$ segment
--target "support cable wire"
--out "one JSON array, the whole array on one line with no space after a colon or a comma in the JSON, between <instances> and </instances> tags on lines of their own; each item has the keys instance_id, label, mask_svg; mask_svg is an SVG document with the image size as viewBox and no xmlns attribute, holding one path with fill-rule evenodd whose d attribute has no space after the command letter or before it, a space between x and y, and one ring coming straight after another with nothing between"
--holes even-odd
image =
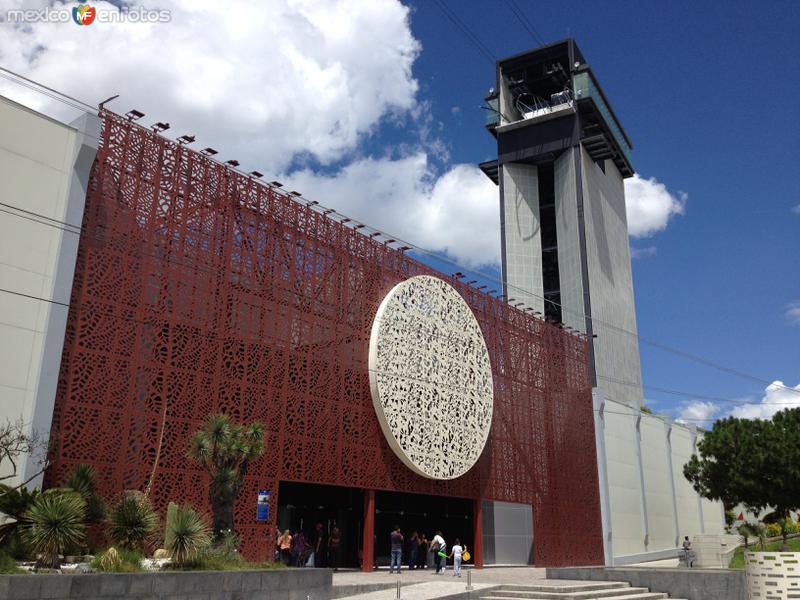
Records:
<instances>
[{"instance_id":1,"label":"support cable wire","mask_svg":"<svg viewBox=\"0 0 800 600\"><path fill-rule=\"evenodd\" d=\"M71 304L55 300L52 300L11 290L0 288L1 292L62 306L69 308ZM152 326L156 323L109 313L103 313L103 316L147 326ZM197 335L211 341L218 342L225 341L226 338L206 333L198 333ZM733 404L737 406L749 405L754 403L743 401L739 401L721 398L716 398L716 400ZM429 384L434 384L430 380L403 375L406 380L418 383ZM273 335L266 334L262 332L258 334L257 339L270 339L274 341L281 341ZM372 369L366 370L383 375L398 377L396 373ZM765 402L758 404L771 405L793 405L796 403L790 402ZM673 390L672 392L693 397L703 397L698 395L687 392L678 392ZM472 392L476 391L475 389L456 386L456 389L460 389L463 391ZM86 310L85 306L77 310ZM617 381L621 383L629 383L618 380ZM160 321L157 317L156 321Z\"/></svg>"},{"instance_id":2,"label":"support cable wire","mask_svg":"<svg viewBox=\"0 0 800 600\"><path fill-rule=\"evenodd\" d=\"M599 320L589 317L594 324L599 324L604 327L608 327L623 333L633 335L641 341L654 345L668 352L675 353L689 360L695 360L703 364L767 385L775 385L774 383L712 362L708 360L643 337ZM83 234L99 241L107 241L111 238L88 232L84 227L55 219L5 203L0 202L0 206L23 212L30 216L20 215L0 207L0 211L9 214L48 226L54 227L78 235ZM603 379L629 386L640 386L673 395L680 395L689 397L734 403L737 401L674 390L644 385L640 383L624 381L609 377L599 376ZM437 259L451 261L442 255L416 247L421 251L432 256ZM800 390L784 385L776 385L776 387L800 394ZM144 253L140 255L163 260L163 256ZM202 272L212 272L195 265L185 265ZM567 311L566 307L552 300L553 305L558 306ZM399 243L410 245L412 243L397 239ZM37 218L46 219L54 223L38 221ZM524 293L529 293L519 288L514 288ZM466 269L465 267L461 267L456 263L452 263L456 266ZM477 274L482 274L478 271L470 271ZM749 402L741 402L743 406ZM321 205L316 205L312 208L316 208ZM343 216L341 212L336 214Z\"/></svg>"},{"instance_id":3,"label":"support cable wire","mask_svg":"<svg viewBox=\"0 0 800 600\"><path fill-rule=\"evenodd\" d=\"M546 44L542 37L539 34L537 30L514 0L506 0L506 4L522 25L540 46L545 46Z\"/></svg>"},{"instance_id":4,"label":"support cable wire","mask_svg":"<svg viewBox=\"0 0 800 600\"><path fill-rule=\"evenodd\" d=\"M440 10L465 36L476 48L493 66L496 64L497 58L486 45L481 42L481 41L455 12L451 10L444 0L433 0Z\"/></svg>"},{"instance_id":5,"label":"support cable wire","mask_svg":"<svg viewBox=\"0 0 800 600\"><path fill-rule=\"evenodd\" d=\"M574 310L545 297L515 285L504 282L500 278L480 270L467 268L447 256L431 251L416 244L378 230L372 227L367 227L373 231L388 235L398 243L403 244L418 252L427 255L461 270L477 275L486 280L511 290L540 300L549 305L559 307L563 313L570 313L581 319L590 321L593 326L599 325L617 333L631 336L643 343L652 346L713 369L761 384L774 386L774 382L720 364L700 356L667 345L584 313L580 310ZM353 220L345 214L318 203L310 209L335 215ZM5 71L50 91L61 94L44 85L21 76L0 66L0 70ZM785 385L775 385L779 388L800 394L800 391ZM62 94L62 96L88 106L90 105ZM61 222L70 227L78 228L78 226ZM82 130L77 130L86 135L92 135ZM208 157L213 162L222 163ZM245 176L248 174L235 170ZM269 187L266 183L258 182L263 185ZM51 218L39 215L47 220ZM438 3L445 0L434 0ZM16 210L21 210L16 207L10 206ZM32 88L36 91L46 92ZM64 103L68 101L61 99Z\"/></svg>"},{"instance_id":6,"label":"support cable wire","mask_svg":"<svg viewBox=\"0 0 800 600\"><path fill-rule=\"evenodd\" d=\"M400 377L409 382L431 385L436 385L439 383L428 379L415 377L390 371L368 368L367 371L389 377ZM11 290L0 288L0 292L6 293L48 303L69 307L69 304L57 301L18 292ZM149 322L111 313L106 313L103 316L139 324L152 326L154 323ZM593 412L602 412L606 414L612 414L628 416L633 416L638 415L637 409L632 407L630 412L625 412L593 409ZM199 336L214 341L225 341L227 338L216 336L212 334L200 333ZM453 386L457 389L464 392L474 393L476 389L460 386ZM692 418L683 420L702 421L713 421L717 419L708 419ZM259 339L265 339L261 335ZM85 310L84 306L81 310Z\"/></svg>"}]
</instances>

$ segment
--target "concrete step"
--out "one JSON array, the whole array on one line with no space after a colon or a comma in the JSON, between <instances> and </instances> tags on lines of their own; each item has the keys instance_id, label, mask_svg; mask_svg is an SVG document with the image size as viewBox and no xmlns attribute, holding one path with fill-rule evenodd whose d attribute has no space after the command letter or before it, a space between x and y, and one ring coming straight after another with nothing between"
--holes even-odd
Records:
<instances>
[{"instance_id":1,"label":"concrete step","mask_svg":"<svg viewBox=\"0 0 800 600\"><path fill-rule=\"evenodd\" d=\"M493 597L505 598L509 600L526 598L530 600L589 600L602 599L627 596L649 592L648 588L628 587L622 586L606 589L579 591L565 591L563 588L554 586L549 591L517 590L507 590L504 585L499 588L491 591Z\"/></svg>"},{"instance_id":2,"label":"concrete step","mask_svg":"<svg viewBox=\"0 0 800 600\"><path fill-rule=\"evenodd\" d=\"M573 595L569 593L552 596L552 592L537 592L542 595L530 596L497 596L493 589L487 596L481 596L481 600L551 600L555 598L558 600L573 600ZM603 600L662 600L670 597L662 592L644 592L636 594L629 594L621 596L592 596L584 597L584 600L590 600L593 598L600 598Z\"/></svg>"},{"instance_id":3,"label":"concrete step","mask_svg":"<svg viewBox=\"0 0 800 600\"><path fill-rule=\"evenodd\" d=\"M569 593L579 592L623 589L631 587L629 582L606 582L589 581L585 582L577 582L526 584L502 584L499 589L503 591L521 591Z\"/></svg>"}]
</instances>

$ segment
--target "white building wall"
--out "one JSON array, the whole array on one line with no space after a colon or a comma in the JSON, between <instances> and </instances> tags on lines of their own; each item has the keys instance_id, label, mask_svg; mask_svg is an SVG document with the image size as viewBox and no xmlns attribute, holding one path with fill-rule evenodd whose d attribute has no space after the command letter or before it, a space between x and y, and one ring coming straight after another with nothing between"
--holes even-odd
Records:
<instances>
[{"instance_id":1,"label":"white building wall","mask_svg":"<svg viewBox=\"0 0 800 600\"><path fill-rule=\"evenodd\" d=\"M676 547L676 536L669 454L666 431L663 420L657 416L642 414L640 427L641 435L641 452L643 460L644 484L647 511L648 535L646 551L657 551Z\"/></svg>"},{"instance_id":2,"label":"white building wall","mask_svg":"<svg viewBox=\"0 0 800 600\"><path fill-rule=\"evenodd\" d=\"M0 423L21 419L29 433L36 432L45 438L49 435L68 308L58 303L69 304L79 235L64 230L57 222L81 223L86 183L96 150L99 123L96 117L83 117L72 128L0 96L0 199L6 212L0 213L0 288L50 301L43 301L0 291ZM26 458L20 465L17 478L4 482L14 485L35 473L35 459ZM10 465L2 464L0 472L8 475ZM92 128L89 136L83 134L87 127Z\"/></svg>"},{"instance_id":3,"label":"white building wall","mask_svg":"<svg viewBox=\"0 0 800 600\"><path fill-rule=\"evenodd\" d=\"M613 551L614 556L635 554L642 551L645 534L641 502L641 486L637 455L637 445L634 426L635 410L624 405L606 402L604 411L605 425L605 448L607 460L607 471Z\"/></svg>"},{"instance_id":4,"label":"white building wall","mask_svg":"<svg viewBox=\"0 0 800 600\"><path fill-rule=\"evenodd\" d=\"M696 433L692 428L672 422L668 417L645 414L623 403L599 399L600 390L595 390L597 411L598 457L606 456L605 469L599 468L604 515L604 536L607 546L607 563L626 564L677 556L680 540L687 535L724 533L724 516L721 503L701 500L681 471L693 452Z\"/></svg>"},{"instance_id":5,"label":"white building wall","mask_svg":"<svg viewBox=\"0 0 800 600\"><path fill-rule=\"evenodd\" d=\"M504 222L503 229L505 238L504 269L504 279L508 286L506 295L540 312L544 312L541 252L541 235L539 213L538 174L535 166L513 163L502 165L501 196L502 200L501 213Z\"/></svg>"},{"instance_id":6,"label":"white building wall","mask_svg":"<svg viewBox=\"0 0 800 600\"><path fill-rule=\"evenodd\" d=\"M605 398L639 407L643 398L638 340L635 335L637 331L623 179L612 160L605 160L605 174L581 146L583 203L586 237L587 263L593 325L596 371L599 385Z\"/></svg>"}]
</instances>

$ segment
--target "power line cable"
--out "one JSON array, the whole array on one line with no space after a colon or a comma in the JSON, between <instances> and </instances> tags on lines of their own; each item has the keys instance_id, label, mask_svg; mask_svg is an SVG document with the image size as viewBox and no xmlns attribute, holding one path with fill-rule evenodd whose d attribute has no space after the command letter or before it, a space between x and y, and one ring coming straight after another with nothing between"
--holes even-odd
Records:
<instances>
[{"instance_id":1,"label":"power line cable","mask_svg":"<svg viewBox=\"0 0 800 600\"><path fill-rule=\"evenodd\" d=\"M494 66L497 60L495 56L491 51L465 23L458 15L449 8L444 0L433 0L440 10L465 36L486 59Z\"/></svg>"},{"instance_id":2,"label":"power line cable","mask_svg":"<svg viewBox=\"0 0 800 600\"><path fill-rule=\"evenodd\" d=\"M371 368L367 368L367 371L388 377L401 377L405 380L420 384L433 385L438 385L438 383L428 379L414 377L404 374ZM0 292L6 293L30 299L62 306L69 308L69 304L49 299L0 288ZM112 313L105 313L103 316L153 327L154 323ZM637 409L631 408L631 412L627 412L593 409L593 412L602 412L606 414L613 414L627 416L638 416ZM198 333L197 335L213 341L226 342L229 338L206 333ZM455 389L465 392L474 393L477 389L455 385ZM691 418L686 420L702 422L716 420L701 418ZM83 306L78 310L100 310L97 308ZM263 340L264 336L259 334L258 339ZM269 338L278 339L273 336L265 336Z\"/></svg>"},{"instance_id":3,"label":"power line cable","mask_svg":"<svg viewBox=\"0 0 800 600\"><path fill-rule=\"evenodd\" d=\"M426 249L416 244L395 236L390 236L398 242L404 244L417 251L457 268L479 276L486 280L540 300L551 305L560 307L562 312L571 313L582 319L591 321L593 325L599 325L616 332L632 336L642 342L667 352L673 353L686 359L723 372L766 385L771 385L796 393L800 392L788 386L776 384L768 380L725 366L691 353L672 347L610 323L603 321L585 313L568 308L562 304L515 285L503 281L495 276L480 270L465 267L445 256ZM42 93L46 90L82 104L88 107L89 105L34 81L1 67L0 70L8 72L34 85L43 88L42 90L31 88ZM317 203L311 209L350 218L347 215L321 204ZM372 227L368 228L384 235L389 235ZM447 14L447 7L444 3L440 8ZM219 164L223 164L213 159L209 159ZM434 0L438 3L445 0ZM91 136L85 131L80 132Z\"/></svg>"},{"instance_id":4,"label":"power line cable","mask_svg":"<svg viewBox=\"0 0 800 600\"><path fill-rule=\"evenodd\" d=\"M506 3L511 11L516 17L522 25L540 46L545 46L546 44L534 26L514 0L506 0Z\"/></svg>"}]
</instances>

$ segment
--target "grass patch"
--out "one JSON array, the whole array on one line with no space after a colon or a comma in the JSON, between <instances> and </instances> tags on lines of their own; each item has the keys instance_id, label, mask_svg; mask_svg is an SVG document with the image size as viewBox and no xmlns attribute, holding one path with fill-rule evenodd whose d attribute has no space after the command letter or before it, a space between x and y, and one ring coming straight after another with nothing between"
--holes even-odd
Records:
<instances>
[{"instance_id":1,"label":"grass patch","mask_svg":"<svg viewBox=\"0 0 800 600\"><path fill-rule=\"evenodd\" d=\"M244 560L239 556L233 557L211 551L201 555L198 559L187 565L182 570L224 571L239 570L277 570L289 568L279 561L275 562L270 561L258 562L248 562Z\"/></svg>"},{"instance_id":2,"label":"grass patch","mask_svg":"<svg viewBox=\"0 0 800 600\"><path fill-rule=\"evenodd\" d=\"M0 574L17 574L26 572L22 569L18 568L17 564L15 559L5 552L0 549Z\"/></svg>"},{"instance_id":3,"label":"grass patch","mask_svg":"<svg viewBox=\"0 0 800 600\"><path fill-rule=\"evenodd\" d=\"M736 550L729 564L729 568L734 569L745 569L744 547L739 547ZM763 550L756 544L751 544L748 551L767 552L779 552L783 544L782 540L767 543ZM796 537L787 540L787 544L791 552L800 552L800 537Z\"/></svg>"},{"instance_id":4,"label":"grass patch","mask_svg":"<svg viewBox=\"0 0 800 600\"><path fill-rule=\"evenodd\" d=\"M144 555L139 551L120 548L116 550L117 556L112 558L109 554L109 550L102 552L93 559L91 566L93 570L101 572L134 573L143 571L141 564Z\"/></svg>"}]
</instances>

